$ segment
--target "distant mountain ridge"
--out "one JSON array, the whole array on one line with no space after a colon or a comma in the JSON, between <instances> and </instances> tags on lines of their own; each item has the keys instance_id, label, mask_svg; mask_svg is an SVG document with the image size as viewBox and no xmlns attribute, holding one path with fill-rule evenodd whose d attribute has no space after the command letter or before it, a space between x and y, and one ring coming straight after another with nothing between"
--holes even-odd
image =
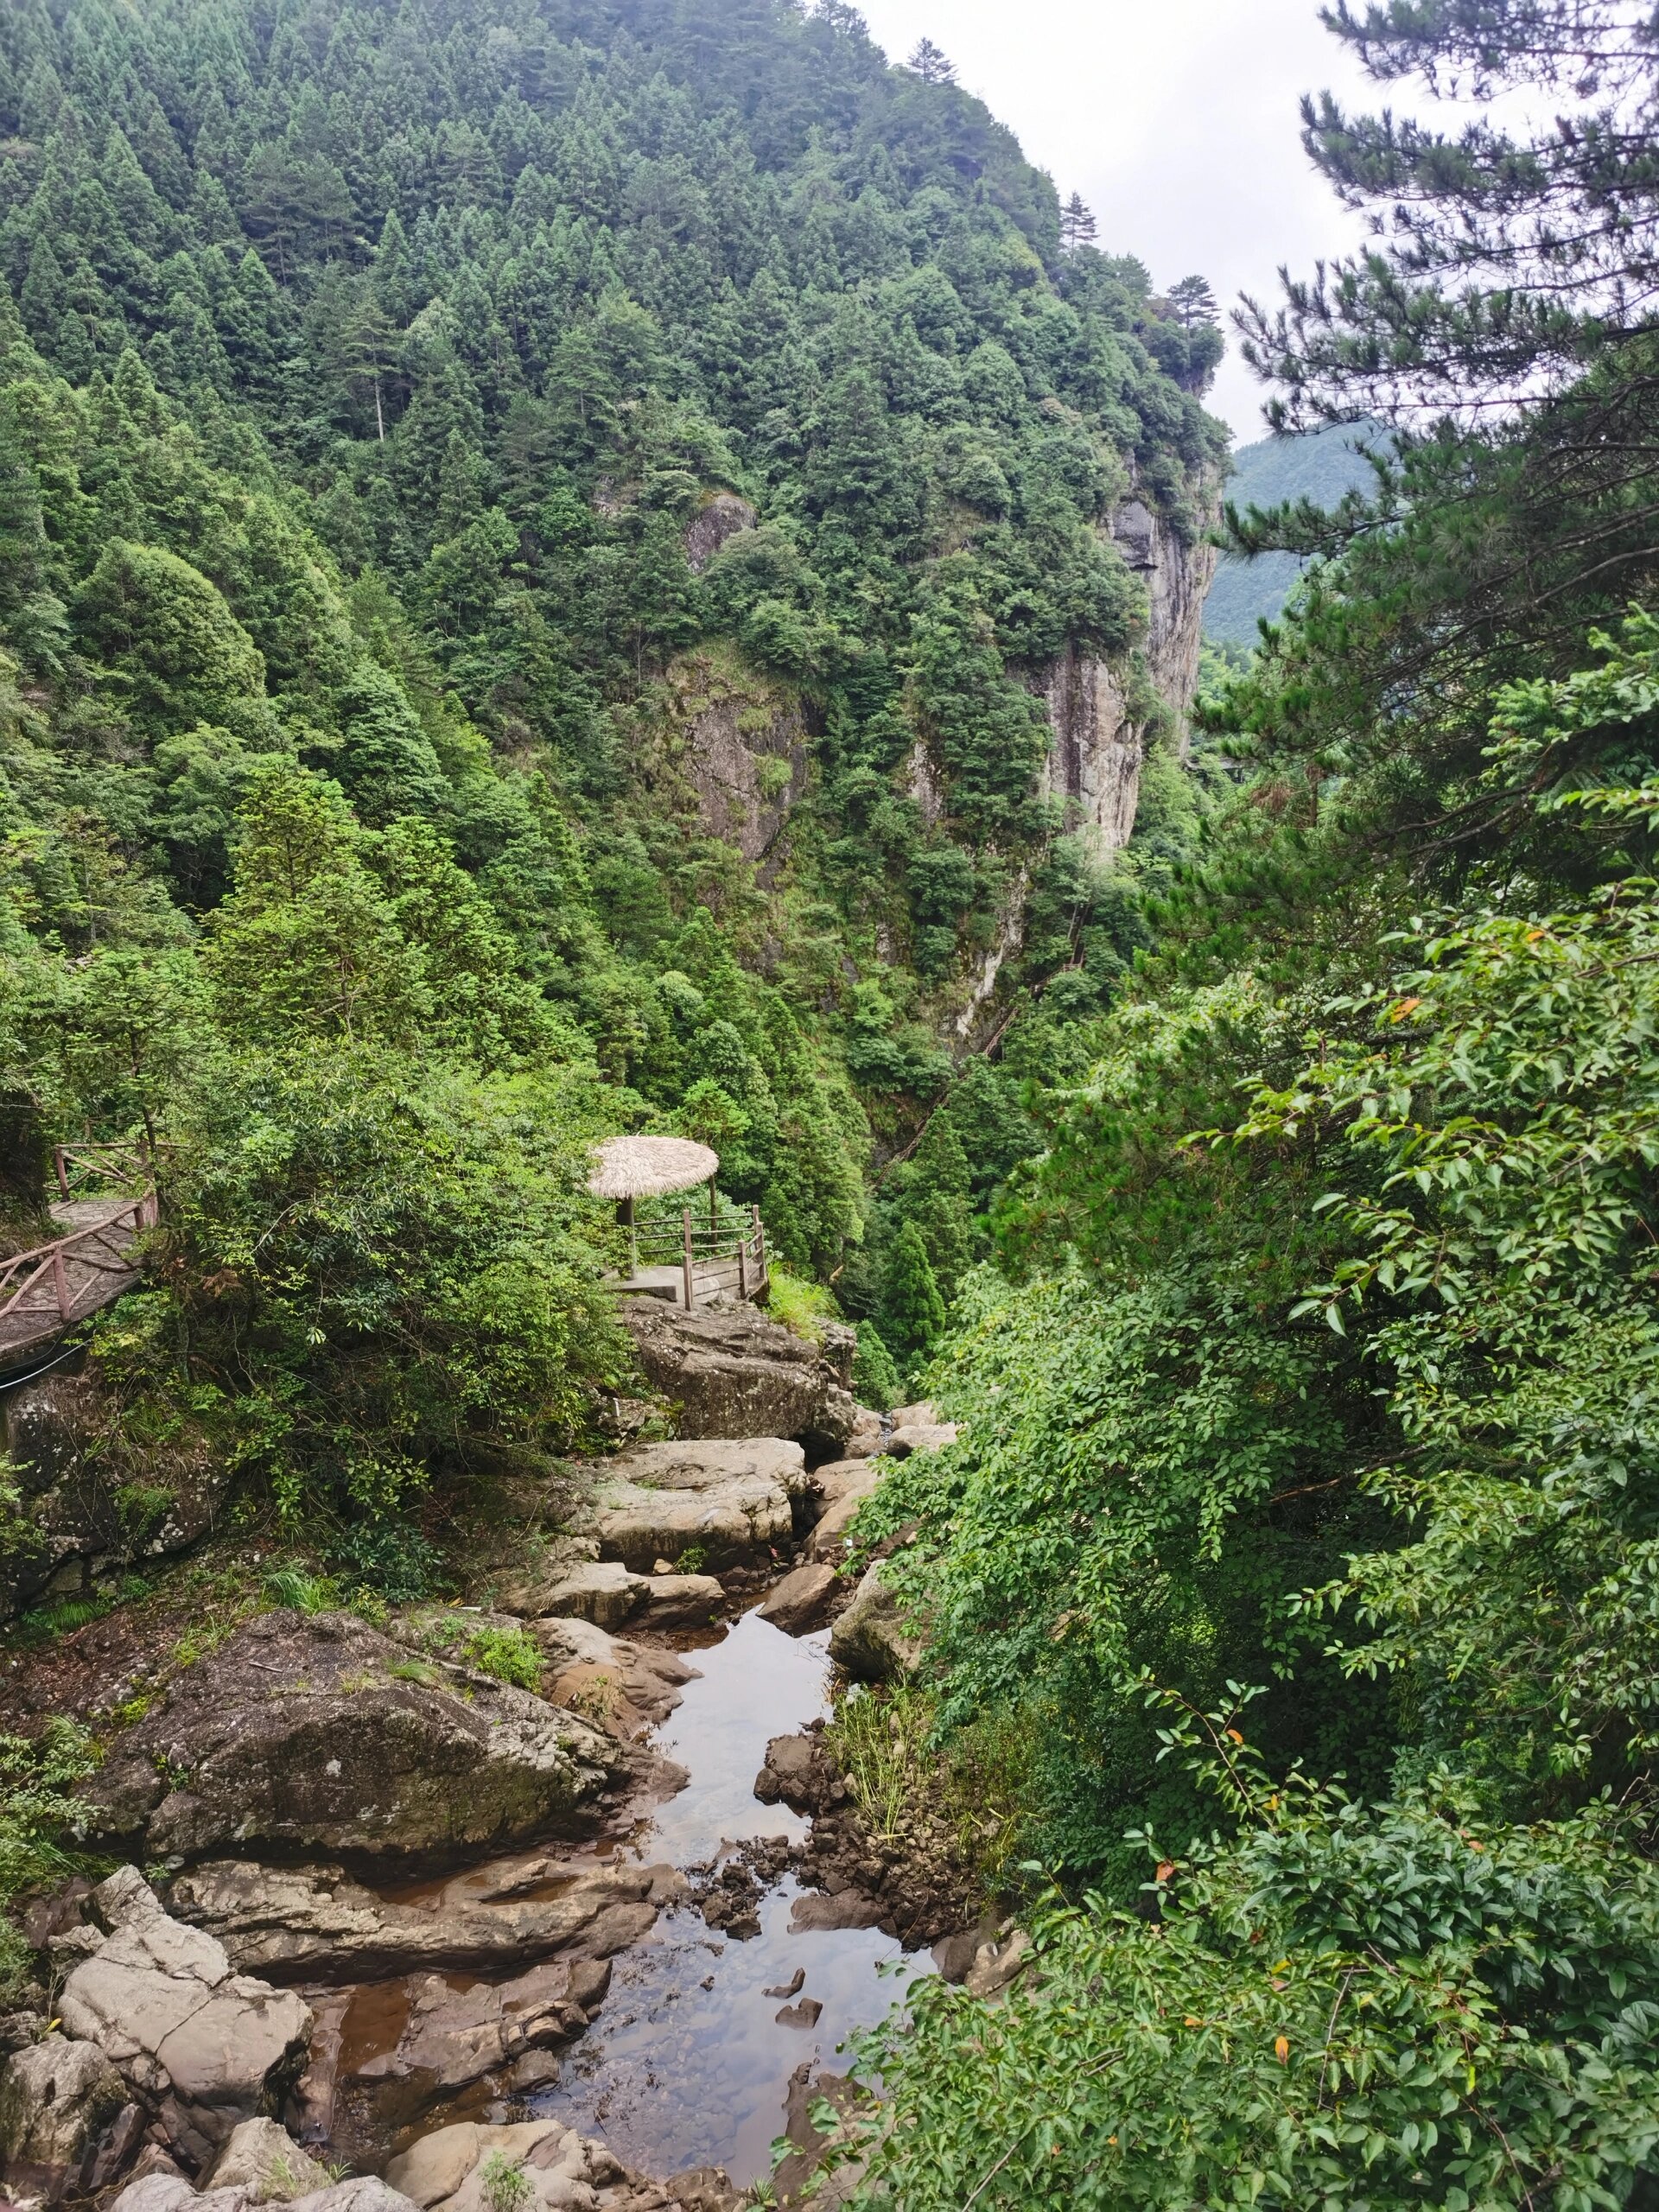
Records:
<instances>
[{"instance_id":1,"label":"distant mountain ridge","mask_svg":"<svg viewBox=\"0 0 1659 2212\"><path fill-rule=\"evenodd\" d=\"M1365 489L1372 477L1364 453L1385 435L1381 423L1338 424L1297 435L1272 435L1235 450L1234 470L1224 493L1236 505L1268 507L1303 497L1332 506L1351 489ZM1257 620L1276 619L1301 569L1301 560L1290 553L1270 553L1246 560L1223 555L1204 610L1204 637L1212 643L1253 645L1258 639Z\"/></svg>"}]
</instances>

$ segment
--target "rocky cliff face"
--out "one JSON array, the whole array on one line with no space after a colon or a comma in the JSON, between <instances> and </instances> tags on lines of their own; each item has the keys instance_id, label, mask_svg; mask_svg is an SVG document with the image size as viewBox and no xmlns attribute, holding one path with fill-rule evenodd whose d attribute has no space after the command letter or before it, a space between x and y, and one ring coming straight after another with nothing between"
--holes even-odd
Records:
<instances>
[{"instance_id":1,"label":"rocky cliff face","mask_svg":"<svg viewBox=\"0 0 1659 2212\"><path fill-rule=\"evenodd\" d=\"M781 861L780 837L790 811L806 787L808 722L800 698L789 687L707 652L686 655L673 664L667 674L672 705L665 746L666 764L709 833L737 849L746 861L760 864L764 881Z\"/></svg>"},{"instance_id":2,"label":"rocky cliff face","mask_svg":"<svg viewBox=\"0 0 1659 2212\"><path fill-rule=\"evenodd\" d=\"M1177 716L1179 747L1185 757L1186 719L1197 688L1203 603L1214 572L1217 550L1207 544L1185 544L1166 520L1138 497L1122 502L1111 518L1111 535L1127 564L1141 579L1148 596L1148 630L1140 657L1145 671L1068 647L1051 667L1043 688L1054 740L1043 788L1066 801L1067 824L1085 836L1103 859L1126 842L1133 830L1148 711L1154 697Z\"/></svg>"}]
</instances>

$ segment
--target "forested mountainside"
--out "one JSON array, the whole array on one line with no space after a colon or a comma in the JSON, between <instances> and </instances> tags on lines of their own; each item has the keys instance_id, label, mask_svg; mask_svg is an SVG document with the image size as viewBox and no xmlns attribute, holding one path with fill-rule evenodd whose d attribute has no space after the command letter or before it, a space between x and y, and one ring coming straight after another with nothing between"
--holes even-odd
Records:
<instances>
[{"instance_id":1,"label":"forested mountainside","mask_svg":"<svg viewBox=\"0 0 1659 2212\"><path fill-rule=\"evenodd\" d=\"M1350 492L1367 492L1374 481L1366 451L1376 444L1387 450L1386 435L1377 423L1329 424L1295 435L1274 435L1235 449L1225 498L1236 508L1274 508L1302 499L1324 511L1336 507ZM1252 649L1258 643L1260 620L1276 620L1304 564L1293 552L1267 550L1252 558L1223 552L1204 606L1204 638L1218 645Z\"/></svg>"},{"instance_id":2,"label":"forested mountainside","mask_svg":"<svg viewBox=\"0 0 1659 2212\"><path fill-rule=\"evenodd\" d=\"M965 1981L938 1975L860 2041L836 2107L790 2111L809 2168L828 2145L842 2198L899 2212L1313 2205L1566 2212L1650 2205L1659 2190L1659 616L1653 404L1659 70L1648 15L1620 0L1389 0L1330 26L1382 86L1372 117L1316 99L1304 143L1334 188L1375 219L1351 261L1243 313L1276 434L1363 431L1388 457L1348 485L1247 486L1226 512L1224 435L1201 405L1220 336L1200 278L1163 292L1043 178L925 43L903 69L834 0L32 0L0 16L0 1170L14 1249L48 1234L53 1147L93 1144L153 1173L158 1218L137 1224L130 1288L88 1332L77 1427L8 1413L1 1587L0 2146L71 1960L96 1983L136 1912L223 1932L240 1961L361 1982L394 1956L437 2006L451 1967L509 2077L485 1900L541 1926L550 1860L418 1910L353 1883L601 1823L636 1738L685 1687L660 1626L780 1608L710 1672L769 1712L756 1650L835 1615L839 1700L827 1726L767 1744L769 1803L815 1816L801 1853L702 1868L709 1929L760 1927L788 1871L823 1885L805 1928L868 1936L913 1865L903 1942L942 1926ZM619 1325L616 1229L586 1193L594 1141L626 1130L703 1139L719 1152L724 1211L759 1205L773 1313L826 1357L745 1309ZM423 2198L460 2212L670 2201L591 2144L545 2184L456 2104L475 2164ZM1193 701L1216 543L1306 566L1249 660ZM121 2059L154 2146L205 2181L213 2144ZM394 1708L409 1766L364 1779L319 1755ZM85 1909L77 1893L22 1919L112 1836L133 1865ZM641 1944L658 1908L615 1863L582 1862ZM543 1794L496 1817L504 1732ZM766 1991L788 2035L817 2024L803 1969ZM567 1958L544 2045L588 2030ZM1443 131L1437 93L1521 97ZM435 2068L364 2045L400 2097ZM736 2195L693 2174L672 2201L730 2212Z\"/></svg>"},{"instance_id":3,"label":"forested mountainside","mask_svg":"<svg viewBox=\"0 0 1659 2212\"><path fill-rule=\"evenodd\" d=\"M21 6L0 22L0 226L9 1094L37 1137L147 1127L181 1147L176 1219L193 1254L179 1287L236 1270L339 1138L338 1114L385 1115L389 1207L423 1206L434 1154L482 1116L521 1133L523 1086L556 1089L563 1136L649 1122L717 1142L732 1196L760 1202L779 1249L914 1352L932 1299L918 1258L950 1290L965 1257L962 1137L987 1188L1025 1142L1015 1084L983 1066L931 1143L946 1219L888 1296L890 1214L871 1207L872 1160L904 1146L1020 994L1060 974L1071 1013L1095 1005L1135 932L1090 861L1130 834L1143 740L1173 762L1192 685L1223 434L1198 402L1219 339L1164 308L1138 263L1060 244L1056 196L977 100L885 62L849 10L773 5L262 9L193 3L150 9ZM320 1387L320 1440L342 1416L320 1361L257 1328L284 1406L259 1453ZM390 1295L381 1233L365 1224L340 1297ZM562 1217L533 1266L587 1263L583 1224ZM475 1265L519 1237L480 1197ZM225 1407L266 1402L270 1378L217 1369ZM270 1115L285 1135L255 1166L238 1135ZM604 1357L559 1339L560 1376L599 1376ZM550 1122L532 1116L523 1171L539 1189ZM386 1434L377 1409L344 1455L378 1460ZM26 1217L38 1183L31 1154L15 1196ZM405 1260L437 1230L401 1224ZM180 1325L154 1310L152 1350Z\"/></svg>"}]
</instances>

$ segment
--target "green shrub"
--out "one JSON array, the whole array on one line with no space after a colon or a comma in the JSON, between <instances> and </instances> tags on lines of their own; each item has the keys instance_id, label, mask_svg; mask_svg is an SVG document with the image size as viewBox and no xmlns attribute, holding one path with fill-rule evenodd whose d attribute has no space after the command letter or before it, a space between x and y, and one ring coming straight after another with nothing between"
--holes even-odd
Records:
<instances>
[{"instance_id":1,"label":"green shrub","mask_svg":"<svg viewBox=\"0 0 1659 2212\"><path fill-rule=\"evenodd\" d=\"M860 1403L885 1413L899 1402L901 1383L897 1368L874 1321L861 1321L857 1324L857 1343L851 1376L854 1392Z\"/></svg>"},{"instance_id":2,"label":"green shrub","mask_svg":"<svg viewBox=\"0 0 1659 2212\"><path fill-rule=\"evenodd\" d=\"M544 1656L533 1638L523 1628L487 1625L473 1630L464 1639L461 1650L468 1665L502 1681L533 1693L539 1691L545 1663Z\"/></svg>"}]
</instances>

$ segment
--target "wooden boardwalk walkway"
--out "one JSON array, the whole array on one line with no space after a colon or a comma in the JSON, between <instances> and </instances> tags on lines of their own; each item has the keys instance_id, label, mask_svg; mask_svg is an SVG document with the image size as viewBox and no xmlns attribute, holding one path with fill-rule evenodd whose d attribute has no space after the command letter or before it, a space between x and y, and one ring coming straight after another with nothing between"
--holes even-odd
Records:
<instances>
[{"instance_id":1,"label":"wooden boardwalk walkway","mask_svg":"<svg viewBox=\"0 0 1659 2212\"><path fill-rule=\"evenodd\" d=\"M702 1224L686 1208L679 1222L645 1222L631 1230L632 1262L628 1274L605 1278L605 1287L616 1294L653 1297L692 1310L725 1297L749 1300L762 1297L769 1285L770 1273L765 1231L758 1207L753 1207L747 1224L727 1221Z\"/></svg>"},{"instance_id":2,"label":"wooden boardwalk walkway","mask_svg":"<svg viewBox=\"0 0 1659 2212\"><path fill-rule=\"evenodd\" d=\"M137 1238L157 1219L156 1194L143 1161L130 1147L83 1146L59 1148L54 1161L60 1197L49 1211L61 1234L50 1242L0 1262L0 1374L27 1363L77 1323L111 1303L136 1283L141 1271L133 1252ZM90 1178L126 1185L113 1195L79 1195Z\"/></svg>"}]
</instances>

